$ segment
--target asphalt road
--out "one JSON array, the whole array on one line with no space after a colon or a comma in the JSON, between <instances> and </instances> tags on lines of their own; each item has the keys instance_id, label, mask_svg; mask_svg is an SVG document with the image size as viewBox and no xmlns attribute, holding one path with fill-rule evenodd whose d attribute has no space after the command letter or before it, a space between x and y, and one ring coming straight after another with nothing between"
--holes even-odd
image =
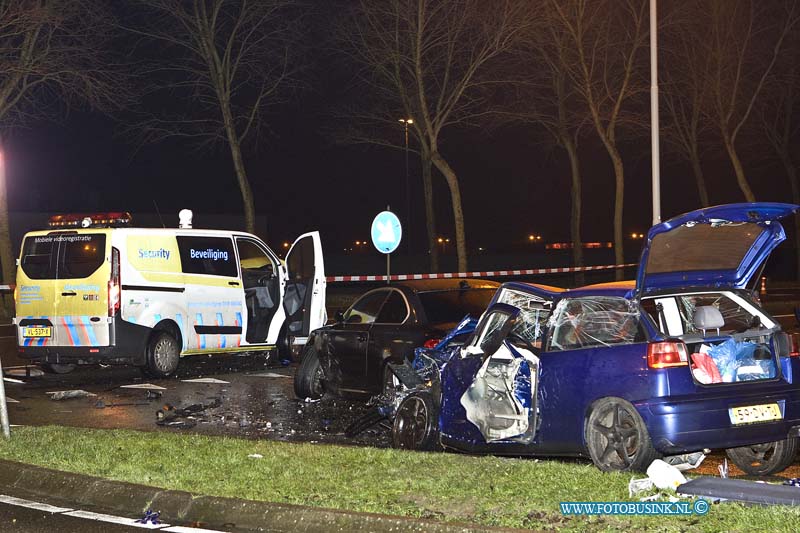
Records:
<instances>
[{"instance_id":1,"label":"asphalt road","mask_svg":"<svg viewBox=\"0 0 800 533\"><path fill-rule=\"evenodd\" d=\"M318 402L307 402L294 397L292 377L295 367L269 366L264 356L194 356L183 359L176 378L162 380L144 379L138 369L129 367L81 367L67 375L45 374L38 370L7 364L3 354L10 423L24 425L56 425L110 429L189 431L212 435L230 435L248 438L388 446L388 430L379 426L352 439L344 436L345 428L368 410L364 402L328 398ZM78 397L54 401L51 392L82 391ZM157 425L159 410L167 420L165 425Z\"/></svg>"}]
</instances>

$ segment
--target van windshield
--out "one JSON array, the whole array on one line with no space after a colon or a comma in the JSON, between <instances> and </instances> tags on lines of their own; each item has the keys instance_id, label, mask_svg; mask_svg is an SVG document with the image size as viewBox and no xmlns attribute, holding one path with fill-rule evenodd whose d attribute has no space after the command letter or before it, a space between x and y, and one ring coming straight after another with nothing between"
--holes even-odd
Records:
<instances>
[{"instance_id":1,"label":"van windshield","mask_svg":"<svg viewBox=\"0 0 800 533\"><path fill-rule=\"evenodd\" d=\"M52 234L27 237L24 241L22 250L21 267L26 276L32 279L77 279L89 277L93 273L102 265L105 259L105 250L106 236L102 234Z\"/></svg>"}]
</instances>

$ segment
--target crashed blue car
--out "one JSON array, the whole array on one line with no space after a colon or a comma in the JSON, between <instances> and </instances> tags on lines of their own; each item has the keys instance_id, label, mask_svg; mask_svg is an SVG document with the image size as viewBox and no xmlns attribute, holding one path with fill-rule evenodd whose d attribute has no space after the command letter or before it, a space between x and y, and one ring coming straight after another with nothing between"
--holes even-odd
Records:
<instances>
[{"instance_id":1,"label":"crashed blue car","mask_svg":"<svg viewBox=\"0 0 800 533\"><path fill-rule=\"evenodd\" d=\"M668 458L722 448L733 462L750 475L767 475L784 470L795 460L800 430L800 360L794 342L759 304L753 288L771 251L786 238L779 220L796 212L800 206L776 203L724 204L691 212L654 226L648 233L635 281L595 285L564 291L515 282L503 284L473 331L461 345L441 347L433 353L420 352L415 363L418 380L396 373L407 389L396 410L392 439L397 447L423 449L435 446L472 453L589 457L600 470L644 470L656 457Z\"/></svg>"}]
</instances>

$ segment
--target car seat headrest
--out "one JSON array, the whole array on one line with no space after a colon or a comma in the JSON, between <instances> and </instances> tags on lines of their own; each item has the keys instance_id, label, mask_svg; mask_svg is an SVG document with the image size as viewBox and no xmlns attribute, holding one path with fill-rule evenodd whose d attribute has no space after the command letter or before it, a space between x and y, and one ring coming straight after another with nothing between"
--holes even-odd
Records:
<instances>
[{"instance_id":1,"label":"car seat headrest","mask_svg":"<svg viewBox=\"0 0 800 533\"><path fill-rule=\"evenodd\" d=\"M693 320L695 327L701 330L714 329L718 329L724 326L724 320L722 315L716 307L710 306L700 306L695 309Z\"/></svg>"}]
</instances>

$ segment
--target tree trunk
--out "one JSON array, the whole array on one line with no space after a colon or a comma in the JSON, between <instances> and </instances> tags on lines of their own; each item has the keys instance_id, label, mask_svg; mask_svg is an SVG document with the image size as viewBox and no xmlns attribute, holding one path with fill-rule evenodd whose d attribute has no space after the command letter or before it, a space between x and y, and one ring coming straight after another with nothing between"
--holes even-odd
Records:
<instances>
[{"instance_id":1,"label":"tree trunk","mask_svg":"<svg viewBox=\"0 0 800 533\"><path fill-rule=\"evenodd\" d=\"M2 284L15 284L16 267L14 257L9 224L6 179L6 173L5 156L2 140L0 140L0 264L2 268ZM0 314L4 314L8 317L13 316L13 306L11 297L5 295L0 297L3 305Z\"/></svg>"},{"instance_id":2,"label":"tree trunk","mask_svg":"<svg viewBox=\"0 0 800 533\"><path fill-rule=\"evenodd\" d=\"M584 266L581 230L582 196L579 161L575 145L570 136L562 133L561 142L567 152L569 158L571 175L571 212L570 223L572 243L573 266ZM585 284L585 275L581 272L575 275L576 286Z\"/></svg>"},{"instance_id":3,"label":"tree trunk","mask_svg":"<svg viewBox=\"0 0 800 533\"><path fill-rule=\"evenodd\" d=\"M733 140L723 131L723 139L725 147L735 171L737 182L747 202L756 202L755 197L746 178L745 173L734 144Z\"/></svg>"},{"instance_id":4,"label":"tree trunk","mask_svg":"<svg viewBox=\"0 0 800 533\"><path fill-rule=\"evenodd\" d=\"M615 263L618 265L624 264L624 253L623 230L622 226L623 218L624 190L624 170L622 158L614 146L609 146L609 154L613 163L616 184L615 191L614 220L614 237ZM618 267L615 272L615 279L618 281L624 279L624 269Z\"/></svg>"},{"instance_id":5,"label":"tree trunk","mask_svg":"<svg viewBox=\"0 0 800 533\"><path fill-rule=\"evenodd\" d=\"M453 209L458 267L458 271L462 273L467 271L467 256L464 223L460 191L456 174L453 170L437 150L432 150L431 157L432 162L445 178L451 194L451 200Z\"/></svg>"},{"instance_id":6,"label":"tree trunk","mask_svg":"<svg viewBox=\"0 0 800 533\"><path fill-rule=\"evenodd\" d=\"M425 216L428 248L430 255L430 271L434 273L439 271L439 251L436 240L436 234L435 213L433 201L431 158L429 152L423 149L421 156L423 186L425 209Z\"/></svg>"},{"instance_id":7,"label":"tree trunk","mask_svg":"<svg viewBox=\"0 0 800 533\"><path fill-rule=\"evenodd\" d=\"M245 231L255 234L255 219L254 200L242 156L240 140L227 102L221 101L221 109L228 142L232 157L234 167L243 202L245 221ZM266 239L266 234L261 234L262 239Z\"/></svg>"},{"instance_id":8,"label":"tree trunk","mask_svg":"<svg viewBox=\"0 0 800 533\"><path fill-rule=\"evenodd\" d=\"M700 201L702 207L708 207L710 204L708 193L702 168L700 161L699 155L696 150L692 150L690 156L691 165L698 189Z\"/></svg>"}]
</instances>

